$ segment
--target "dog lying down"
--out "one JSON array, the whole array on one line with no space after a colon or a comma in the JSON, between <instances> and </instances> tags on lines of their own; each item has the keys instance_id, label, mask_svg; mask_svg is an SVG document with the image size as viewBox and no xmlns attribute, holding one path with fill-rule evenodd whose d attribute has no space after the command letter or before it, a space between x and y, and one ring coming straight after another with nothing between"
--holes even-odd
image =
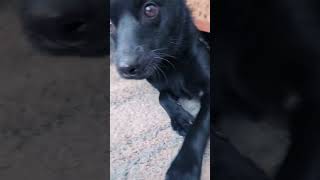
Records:
<instances>
[{"instance_id":1,"label":"dog lying down","mask_svg":"<svg viewBox=\"0 0 320 180\"><path fill-rule=\"evenodd\" d=\"M206 44L201 40L201 36L192 21L189 10L183 0L142 1L138 0L127 1L123 0L111 0L110 27L111 45L112 50L111 54L112 58L121 77L128 79L134 79L138 80L145 79L155 88L160 92L159 100L161 105L169 115L173 129L186 138L177 156L172 163L166 175L166 180L189 179L200 179L203 154L209 137L210 125L210 63L209 50ZM179 104L186 101L186 99L199 101L200 106L199 110L195 109L193 116Z\"/></svg>"}]
</instances>

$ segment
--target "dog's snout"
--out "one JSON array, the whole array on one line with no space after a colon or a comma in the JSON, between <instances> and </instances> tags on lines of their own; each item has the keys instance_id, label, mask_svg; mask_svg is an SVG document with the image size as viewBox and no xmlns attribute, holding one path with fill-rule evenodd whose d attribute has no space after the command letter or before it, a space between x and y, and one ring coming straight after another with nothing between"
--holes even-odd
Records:
<instances>
[{"instance_id":1,"label":"dog's snout","mask_svg":"<svg viewBox=\"0 0 320 180\"><path fill-rule=\"evenodd\" d=\"M139 53L137 54L142 53L144 52L144 50L143 46L137 46L135 49L135 53Z\"/></svg>"},{"instance_id":2,"label":"dog's snout","mask_svg":"<svg viewBox=\"0 0 320 180\"><path fill-rule=\"evenodd\" d=\"M126 43L122 43L120 47L118 45L118 49L117 49L113 58L115 59L118 71L123 77L128 78L137 78L143 75L144 73L145 66L147 65L146 60L146 55L143 46L139 46L133 45L129 43L125 44Z\"/></svg>"},{"instance_id":3,"label":"dog's snout","mask_svg":"<svg viewBox=\"0 0 320 180\"><path fill-rule=\"evenodd\" d=\"M133 76L137 74L138 72L138 65L134 64L130 65L126 63L122 63L118 65L118 70L119 68L120 73L126 76Z\"/></svg>"}]
</instances>

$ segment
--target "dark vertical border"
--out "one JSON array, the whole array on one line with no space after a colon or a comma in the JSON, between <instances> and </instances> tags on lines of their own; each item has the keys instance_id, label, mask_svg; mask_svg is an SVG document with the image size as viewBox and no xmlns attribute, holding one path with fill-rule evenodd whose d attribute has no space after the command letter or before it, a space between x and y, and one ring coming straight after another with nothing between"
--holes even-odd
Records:
<instances>
[{"instance_id":1,"label":"dark vertical border","mask_svg":"<svg viewBox=\"0 0 320 180\"><path fill-rule=\"evenodd\" d=\"M215 59L214 53L216 37L216 23L217 17L216 19L217 7L217 0L211 0L210 3L210 21L211 19L210 26L210 31L211 29L210 37L210 41L209 43L211 48L210 49L210 58L211 62L210 71L210 83L211 87L210 88L211 104L211 108L210 115L211 113L210 134L210 158L210 162L211 166L210 167L210 171L211 179L212 179L214 172L213 162L214 160L214 144L212 136L213 134L213 124L215 116L215 106L214 81L214 76L215 62L214 57Z\"/></svg>"},{"instance_id":2,"label":"dark vertical border","mask_svg":"<svg viewBox=\"0 0 320 180\"><path fill-rule=\"evenodd\" d=\"M105 159L106 157L106 179L110 179L110 65L109 67L110 59L110 53L108 53L107 61L106 74L107 80L106 85L107 83L106 92L106 99L107 103L106 114L106 129L107 133L106 133L108 137L107 136ZM109 33L110 27L109 21L110 17L110 0L106 0L106 10L107 20L106 24L107 30L107 40L106 44L108 48L107 49L108 52L110 52L110 36L109 38L110 31Z\"/></svg>"}]
</instances>

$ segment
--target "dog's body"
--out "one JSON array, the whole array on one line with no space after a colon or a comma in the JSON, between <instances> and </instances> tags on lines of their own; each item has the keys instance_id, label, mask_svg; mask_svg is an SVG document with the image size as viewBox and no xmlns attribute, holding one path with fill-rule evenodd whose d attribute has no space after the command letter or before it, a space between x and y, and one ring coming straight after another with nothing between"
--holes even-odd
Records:
<instances>
[{"instance_id":1,"label":"dog's body","mask_svg":"<svg viewBox=\"0 0 320 180\"><path fill-rule=\"evenodd\" d=\"M260 113L268 111L286 112L290 114L290 120L291 144L287 156L284 161L276 176L276 180L314 180L320 178L320 145L319 141L320 133L320 120L320 84L320 50L319 46L320 40L319 2L315 0L303 1L270 0L257 2L252 0L236 1L221 1L217 8L216 42L214 51L215 55L215 67L213 72L215 80L215 109L218 121L222 114L233 112L240 109L252 112L257 117ZM241 171L238 165L250 168L248 161L242 159L233 164L229 163L226 167L227 162L222 159L215 166L224 166L225 168L217 168L218 173L213 173L216 180L237 179L262 179L267 177L259 177L254 175L256 171ZM285 102L292 94L298 97L295 105L288 108ZM227 156L224 148L216 148L213 155L218 157ZM229 173L233 173L238 170L233 177L226 175Z\"/></svg>"},{"instance_id":2,"label":"dog's body","mask_svg":"<svg viewBox=\"0 0 320 180\"><path fill-rule=\"evenodd\" d=\"M210 72L209 51L204 43L200 41L200 35L193 24L188 10L183 0L141 1L137 0L131 1L126 1L116 0L111 2L111 36L115 45L112 57L121 76L130 79L145 79L155 87L160 93L159 101L162 106L166 111L171 119L173 128L181 135L186 135L184 143L178 155L167 172L166 179L199 179L201 170L201 165L203 153L209 137L210 121ZM182 98L187 99L199 99L201 105L200 110L195 118L181 106L177 101Z\"/></svg>"}]
</instances>

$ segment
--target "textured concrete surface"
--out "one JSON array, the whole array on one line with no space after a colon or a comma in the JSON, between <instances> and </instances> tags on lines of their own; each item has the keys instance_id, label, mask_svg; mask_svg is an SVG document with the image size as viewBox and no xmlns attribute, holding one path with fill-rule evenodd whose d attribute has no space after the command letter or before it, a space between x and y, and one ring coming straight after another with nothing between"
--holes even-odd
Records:
<instances>
[{"instance_id":1,"label":"textured concrete surface","mask_svg":"<svg viewBox=\"0 0 320 180\"><path fill-rule=\"evenodd\" d=\"M107 162L106 146L109 142L105 119L107 104L105 99L108 74L106 73L107 65L106 58L61 58L47 57L39 54L25 41L19 25L19 21L15 13L17 7L13 1L6 0L0 2L0 143L0 180L7 180L87 180L105 180L107 176Z\"/></svg>"},{"instance_id":2,"label":"textured concrete surface","mask_svg":"<svg viewBox=\"0 0 320 180\"><path fill-rule=\"evenodd\" d=\"M121 79L115 70L114 66L110 66L110 78L110 146L111 180L150 180L148 179L160 180L164 179L164 175L170 164L170 163L177 153L181 145L183 138L179 136L171 129L170 120L166 113L159 104L158 97L158 92L154 89L145 81L127 80ZM209 145L204 157L203 166L202 179L206 180L210 179L210 162Z\"/></svg>"}]
</instances>

